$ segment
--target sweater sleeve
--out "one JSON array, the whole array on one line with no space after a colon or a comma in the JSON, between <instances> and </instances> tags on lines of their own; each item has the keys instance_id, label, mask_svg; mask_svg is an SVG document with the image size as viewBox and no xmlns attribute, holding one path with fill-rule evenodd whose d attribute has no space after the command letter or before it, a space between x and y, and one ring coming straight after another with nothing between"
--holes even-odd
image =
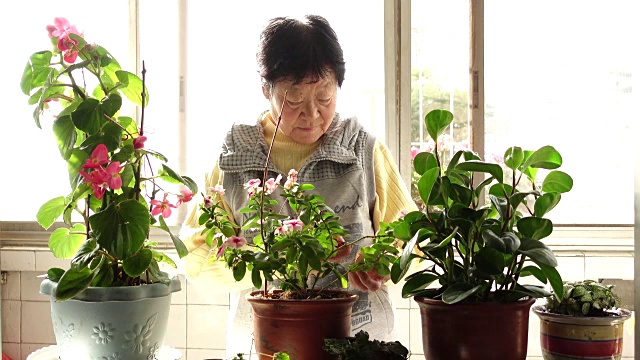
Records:
<instances>
[{"instance_id":1,"label":"sweater sleeve","mask_svg":"<svg viewBox=\"0 0 640 360\"><path fill-rule=\"evenodd\" d=\"M225 262L215 260L215 252L205 243L205 238L201 233L203 227L198 224L199 212L201 202L194 202L184 223L180 231L180 237L185 244L189 252L182 260L186 277L193 285L200 289L211 292L226 292L251 288L252 284L248 275L241 282L236 282L230 269L226 268ZM205 176L205 190L223 182L223 173L216 162L215 166L211 172ZM228 205L223 199L222 204L228 214L232 214ZM232 217L230 221L234 221Z\"/></svg>"},{"instance_id":2,"label":"sweater sleeve","mask_svg":"<svg viewBox=\"0 0 640 360\"><path fill-rule=\"evenodd\" d=\"M418 209L411 197L410 193L401 177L397 166L387 146L376 140L374 147L374 166L376 189L376 199L373 219L374 221L375 230L377 231L379 227L379 222L391 222L398 218L401 211L413 211Z\"/></svg>"}]
</instances>

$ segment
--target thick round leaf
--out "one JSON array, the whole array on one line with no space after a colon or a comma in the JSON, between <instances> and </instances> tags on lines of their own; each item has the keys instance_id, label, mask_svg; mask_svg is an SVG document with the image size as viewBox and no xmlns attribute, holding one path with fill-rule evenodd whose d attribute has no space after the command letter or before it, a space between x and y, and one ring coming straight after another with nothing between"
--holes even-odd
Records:
<instances>
[{"instance_id":1,"label":"thick round leaf","mask_svg":"<svg viewBox=\"0 0 640 360\"><path fill-rule=\"evenodd\" d=\"M550 172L543 181L542 187L542 191L547 192L552 192L563 193L567 192L571 190L573 186L573 180L570 175L558 170Z\"/></svg>"},{"instance_id":2,"label":"thick round leaf","mask_svg":"<svg viewBox=\"0 0 640 360\"><path fill-rule=\"evenodd\" d=\"M505 245L507 254L513 254L520 246L521 242L520 240L514 233L510 232L505 232L502 236L501 238Z\"/></svg>"},{"instance_id":3,"label":"thick round leaf","mask_svg":"<svg viewBox=\"0 0 640 360\"><path fill-rule=\"evenodd\" d=\"M477 269L488 275L498 275L503 273L505 265L504 255L500 252L492 248L484 247L478 252L474 258Z\"/></svg>"},{"instance_id":4,"label":"thick round leaf","mask_svg":"<svg viewBox=\"0 0 640 360\"><path fill-rule=\"evenodd\" d=\"M474 287L467 283L459 283L450 286L445 290L442 296L442 300L447 304L453 304L462 301L475 293L481 289L481 284Z\"/></svg>"},{"instance_id":5,"label":"thick round leaf","mask_svg":"<svg viewBox=\"0 0 640 360\"><path fill-rule=\"evenodd\" d=\"M515 146L508 148L505 152L504 157L503 157L505 165L511 169L517 169L521 165L524 160L524 153L522 148Z\"/></svg>"},{"instance_id":6,"label":"thick round leaf","mask_svg":"<svg viewBox=\"0 0 640 360\"><path fill-rule=\"evenodd\" d=\"M544 146L532 153L526 160L522 168L525 169L528 167L537 168L552 169L556 169L562 165L562 158L558 151L554 147L550 146Z\"/></svg>"},{"instance_id":7,"label":"thick round leaf","mask_svg":"<svg viewBox=\"0 0 640 360\"><path fill-rule=\"evenodd\" d=\"M434 154L427 152L422 152L417 154L413 160L414 169L419 175L423 175L427 171L433 168L437 167L437 161Z\"/></svg>"},{"instance_id":8,"label":"thick round leaf","mask_svg":"<svg viewBox=\"0 0 640 360\"><path fill-rule=\"evenodd\" d=\"M524 238L525 237L537 240L543 239L551 234L553 230L553 224L549 219L532 216L520 218L517 223L517 228Z\"/></svg>"},{"instance_id":9,"label":"thick round leaf","mask_svg":"<svg viewBox=\"0 0 640 360\"><path fill-rule=\"evenodd\" d=\"M550 211L558 204L561 199L561 193L546 193L536 199L534 206L534 215L537 217L541 217Z\"/></svg>"},{"instance_id":10,"label":"thick round leaf","mask_svg":"<svg viewBox=\"0 0 640 360\"><path fill-rule=\"evenodd\" d=\"M123 262L123 268L126 273L131 277L137 277L143 274L147 269L151 263L153 257L152 250L144 248L132 256L127 258Z\"/></svg>"},{"instance_id":11,"label":"thick round leaf","mask_svg":"<svg viewBox=\"0 0 640 360\"><path fill-rule=\"evenodd\" d=\"M417 185L420 196L424 203L428 203L430 197L436 181L440 173L440 167L436 167L426 171L420 178Z\"/></svg>"},{"instance_id":12,"label":"thick round leaf","mask_svg":"<svg viewBox=\"0 0 640 360\"><path fill-rule=\"evenodd\" d=\"M150 216L146 207L139 202L132 200L126 200L117 204L112 203L104 210L91 216L89 219L94 235L100 245L106 249L110 254L118 259L123 260L136 252L141 248L149 230L150 220Z\"/></svg>"},{"instance_id":13,"label":"thick round leaf","mask_svg":"<svg viewBox=\"0 0 640 360\"><path fill-rule=\"evenodd\" d=\"M527 267L523 267L519 273L521 277L524 277L532 275L542 283L547 283L547 278L543 271L539 268L535 266L525 266Z\"/></svg>"},{"instance_id":14,"label":"thick round leaf","mask_svg":"<svg viewBox=\"0 0 640 360\"><path fill-rule=\"evenodd\" d=\"M482 162L480 161L472 160L461 163L456 166L456 170L461 170L466 171L487 173L491 175L494 179L500 183L502 183L504 179L502 167L497 164Z\"/></svg>"},{"instance_id":15,"label":"thick round leaf","mask_svg":"<svg viewBox=\"0 0 640 360\"><path fill-rule=\"evenodd\" d=\"M553 267L557 267L557 261L554 254L545 244L540 241L531 239L522 238L520 247L517 252L523 254L527 256L540 265L541 264L547 265Z\"/></svg>"},{"instance_id":16,"label":"thick round leaf","mask_svg":"<svg viewBox=\"0 0 640 360\"><path fill-rule=\"evenodd\" d=\"M59 228L53 231L49 239L49 247L55 257L63 259L69 259L73 257L86 239L86 229L84 225L80 223L76 223L70 228Z\"/></svg>"},{"instance_id":17,"label":"thick round leaf","mask_svg":"<svg viewBox=\"0 0 640 360\"><path fill-rule=\"evenodd\" d=\"M37 222L44 228L47 229L61 216L64 210L66 205L65 198L61 196L62 197L57 197L46 202L40 207L36 215Z\"/></svg>"},{"instance_id":18,"label":"thick round leaf","mask_svg":"<svg viewBox=\"0 0 640 360\"><path fill-rule=\"evenodd\" d=\"M425 123L428 133L433 140L437 143L439 137L450 125L454 118L453 114L446 110L437 109L429 112L425 117Z\"/></svg>"},{"instance_id":19,"label":"thick round leaf","mask_svg":"<svg viewBox=\"0 0 640 360\"><path fill-rule=\"evenodd\" d=\"M413 296L416 292L424 289L428 287L432 283L438 279L438 276L430 273L422 273L414 276L407 280L402 289L402 297L407 298Z\"/></svg>"},{"instance_id":20,"label":"thick round leaf","mask_svg":"<svg viewBox=\"0 0 640 360\"><path fill-rule=\"evenodd\" d=\"M553 290L554 295L558 301L562 301L564 294L564 290L563 281L560 275L555 266L551 266L541 263L536 263L540 268L548 280Z\"/></svg>"},{"instance_id":21,"label":"thick round leaf","mask_svg":"<svg viewBox=\"0 0 640 360\"><path fill-rule=\"evenodd\" d=\"M492 248L503 253L506 253L506 248L505 244L502 239L498 236L491 230L488 229L482 232L482 237L488 247Z\"/></svg>"}]
</instances>

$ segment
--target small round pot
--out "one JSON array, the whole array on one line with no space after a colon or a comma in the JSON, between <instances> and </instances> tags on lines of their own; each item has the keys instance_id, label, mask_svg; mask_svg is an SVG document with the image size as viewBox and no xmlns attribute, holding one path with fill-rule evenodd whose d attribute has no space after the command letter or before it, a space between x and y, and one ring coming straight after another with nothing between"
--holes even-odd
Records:
<instances>
[{"instance_id":1,"label":"small round pot","mask_svg":"<svg viewBox=\"0 0 640 360\"><path fill-rule=\"evenodd\" d=\"M327 299L297 300L263 299L259 290L245 296L253 308L254 342L260 360L273 360L270 356L279 351L287 353L292 360L328 360L338 358L325 353L322 349L325 338L345 338L350 336L351 326L351 314L352 306L358 298L357 294L350 292L337 290L329 292L342 294L342 297Z\"/></svg>"},{"instance_id":2,"label":"small round pot","mask_svg":"<svg viewBox=\"0 0 640 360\"><path fill-rule=\"evenodd\" d=\"M47 279L41 283L40 293L50 296L52 319L60 360L97 359L147 360L155 357L163 345L167 327L172 293L181 290L181 284L179 278L174 278L168 286L164 284L154 284L138 286L110 287L90 287L71 299L59 302L54 298L57 283Z\"/></svg>"},{"instance_id":3,"label":"small round pot","mask_svg":"<svg viewBox=\"0 0 640 360\"><path fill-rule=\"evenodd\" d=\"M604 317L588 317L574 316L550 313L546 311L546 307L542 305L536 305L531 309L540 319L540 340L543 356L545 360L567 359L621 359L623 345L624 321L631 317L631 312L625 309L620 309L620 316L613 315Z\"/></svg>"},{"instance_id":4,"label":"small round pot","mask_svg":"<svg viewBox=\"0 0 640 360\"><path fill-rule=\"evenodd\" d=\"M507 303L495 302L446 304L442 301L419 297L414 297L420 308L422 323L422 339L425 358L431 360L477 360L496 359L525 360L527 353L529 314L530 308L534 303L533 299Z\"/></svg>"}]
</instances>

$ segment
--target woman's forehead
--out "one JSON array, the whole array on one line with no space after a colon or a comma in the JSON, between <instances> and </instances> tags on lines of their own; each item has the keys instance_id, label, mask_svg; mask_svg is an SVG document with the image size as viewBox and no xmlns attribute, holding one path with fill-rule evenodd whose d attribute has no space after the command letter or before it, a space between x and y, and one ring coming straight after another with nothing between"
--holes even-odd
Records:
<instances>
[{"instance_id":1,"label":"woman's forehead","mask_svg":"<svg viewBox=\"0 0 640 360\"><path fill-rule=\"evenodd\" d=\"M309 76L298 82L292 79L284 79L276 82L276 87L282 90L297 91L308 89L313 87L317 87L322 88L335 86L337 82L333 74L327 74L326 76L322 77Z\"/></svg>"}]
</instances>

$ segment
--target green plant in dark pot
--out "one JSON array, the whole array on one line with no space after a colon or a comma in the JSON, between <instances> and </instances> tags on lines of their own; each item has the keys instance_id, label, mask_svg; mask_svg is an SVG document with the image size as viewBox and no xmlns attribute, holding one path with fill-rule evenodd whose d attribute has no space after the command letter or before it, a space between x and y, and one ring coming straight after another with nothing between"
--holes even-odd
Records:
<instances>
[{"instance_id":1,"label":"green plant in dark pot","mask_svg":"<svg viewBox=\"0 0 640 360\"><path fill-rule=\"evenodd\" d=\"M544 216L560 202L561 194L572 189L573 181L569 175L557 169L562 165L561 154L551 146L544 146L532 152L513 145L504 152L504 165L483 161L474 151L462 150L455 153L448 164L443 163L438 139L453 121L453 114L445 110L433 110L425 116L427 132L436 144L433 151L418 153L413 160L414 168L419 176L418 189L425 206L421 211L411 212L388 226L394 236L402 242L403 252L393 263L391 271L392 280L397 283L405 279L402 291L403 297L415 297L423 311L423 323L433 320L449 322L445 310L462 317L459 324L450 326L452 333L447 333L442 322L437 330L423 330L425 354L429 359L452 358L468 358L457 352L465 349L458 343L468 336L469 348L484 348L491 352L491 358L523 359L526 354L526 326L524 335L506 345L503 338L512 338L514 330L498 324L522 325L526 320L518 319L506 309L512 308L527 319L533 299L551 295L543 286L549 283L558 298L562 299L562 279L556 268L557 262L553 253L542 241L553 232L553 222ZM367 268L367 258L376 259L384 248L364 255L364 261L356 266ZM487 328L474 329L471 316L490 316L481 320ZM487 334L496 333L496 347L487 342ZM417 270L405 277L413 262L419 262ZM534 276L542 285L523 280ZM435 349L440 345L452 347L444 350ZM540 170L548 171L542 180ZM488 356L478 353L478 359ZM494 352L504 351L503 356ZM507 316L501 322L500 316ZM460 326L466 329L462 334ZM470 306L469 311L462 306Z\"/></svg>"}]
</instances>

